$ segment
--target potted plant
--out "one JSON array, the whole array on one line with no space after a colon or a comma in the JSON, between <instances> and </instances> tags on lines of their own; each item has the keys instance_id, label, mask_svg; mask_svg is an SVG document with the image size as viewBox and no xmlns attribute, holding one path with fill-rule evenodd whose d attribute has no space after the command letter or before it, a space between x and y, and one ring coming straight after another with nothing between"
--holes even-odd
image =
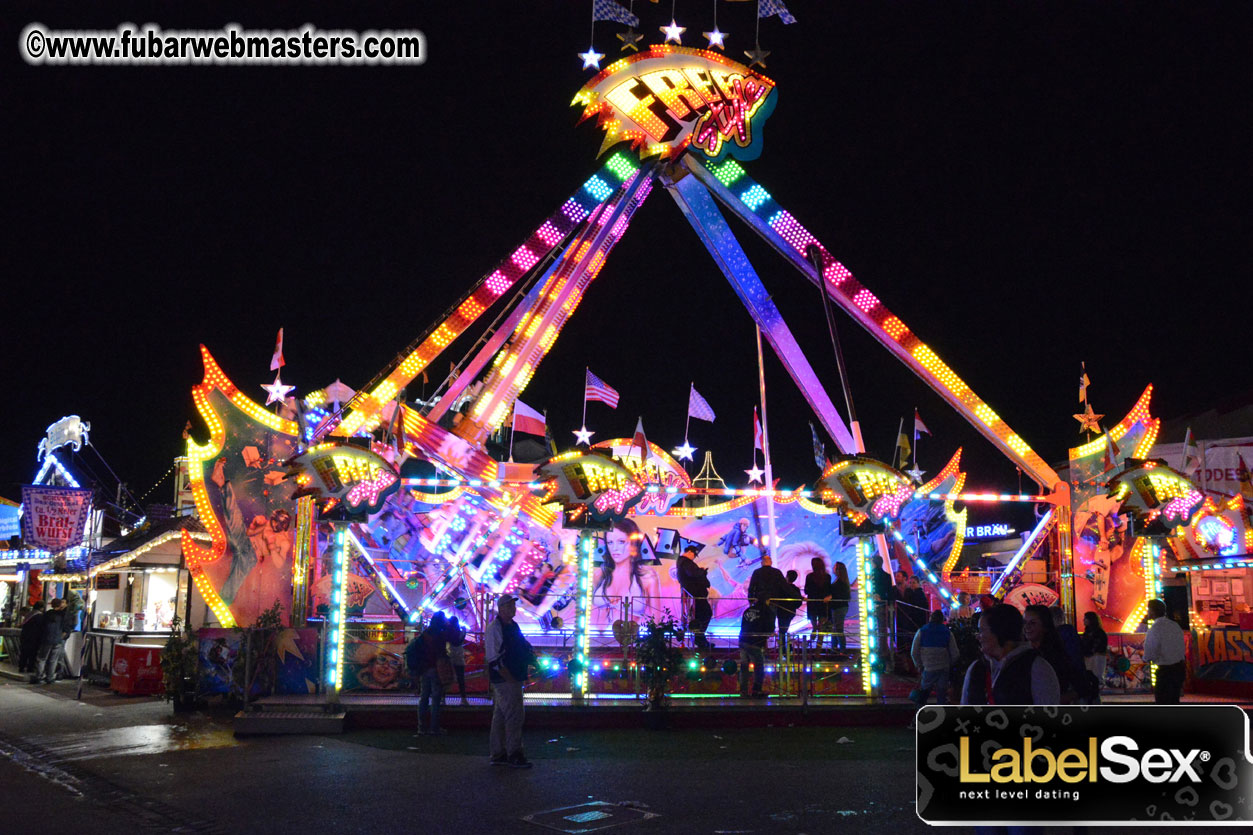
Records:
<instances>
[{"instance_id":1,"label":"potted plant","mask_svg":"<svg viewBox=\"0 0 1253 835\"><path fill-rule=\"evenodd\" d=\"M194 633L176 615L171 625L171 635L161 653L161 659L165 698L173 703L176 712L190 711L195 708L197 697L197 679L199 655L198 641Z\"/></svg>"},{"instance_id":2,"label":"potted plant","mask_svg":"<svg viewBox=\"0 0 1253 835\"><path fill-rule=\"evenodd\" d=\"M684 631L680 624L667 610L661 620L651 618L644 624L634 643L636 668L646 688L647 695L645 709L651 727L664 727L664 712L667 706L666 698L671 678L681 671L684 659L680 645L683 639Z\"/></svg>"}]
</instances>

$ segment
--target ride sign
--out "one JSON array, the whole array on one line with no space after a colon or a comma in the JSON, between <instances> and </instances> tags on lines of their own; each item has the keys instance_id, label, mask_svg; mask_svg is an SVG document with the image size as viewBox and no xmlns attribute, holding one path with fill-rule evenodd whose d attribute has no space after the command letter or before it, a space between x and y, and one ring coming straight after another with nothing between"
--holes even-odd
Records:
<instances>
[{"instance_id":1,"label":"ride sign","mask_svg":"<svg viewBox=\"0 0 1253 835\"><path fill-rule=\"evenodd\" d=\"M561 502L570 513L565 517L572 523L586 515L596 522L603 523L623 518L628 510L644 496L644 488L623 464L606 453L596 450L563 453L538 466L536 471L537 477L548 480L551 484L546 500ZM582 508L584 513L575 513L576 508Z\"/></svg>"},{"instance_id":2,"label":"ride sign","mask_svg":"<svg viewBox=\"0 0 1253 835\"><path fill-rule=\"evenodd\" d=\"M753 160L760 154L762 129L776 102L774 81L715 52L674 46L654 45L647 51L619 60L591 79L571 103L584 106L583 119L595 116L606 132L600 153L626 140L644 156L679 157L689 146L702 151L707 158L718 160L729 154L741 160Z\"/></svg>"},{"instance_id":3,"label":"ride sign","mask_svg":"<svg viewBox=\"0 0 1253 835\"><path fill-rule=\"evenodd\" d=\"M381 509L386 498L399 487L400 481L399 473L380 452L345 442L326 442L310 448L287 463L299 486L296 495L317 495L321 502L342 502L350 513L375 513Z\"/></svg>"}]
</instances>

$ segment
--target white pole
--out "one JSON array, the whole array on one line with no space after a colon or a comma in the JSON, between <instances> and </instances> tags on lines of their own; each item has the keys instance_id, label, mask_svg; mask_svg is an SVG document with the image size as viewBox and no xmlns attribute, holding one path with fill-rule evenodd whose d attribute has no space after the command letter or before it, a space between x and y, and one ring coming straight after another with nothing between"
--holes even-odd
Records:
<instances>
[{"instance_id":1,"label":"white pole","mask_svg":"<svg viewBox=\"0 0 1253 835\"><path fill-rule=\"evenodd\" d=\"M687 443L690 424L690 416L691 395L694 390L694 381L690 383L689 398L689 403L687 409L687 413L685 421L685 430L684 439L686 445Z\"/></svg>"},{"instance_id":2,"label":"white pole","mask_svg":"<svg viewBox=\"0 0 1253 835\"><path fill-rule=\"evenodd\" d=\"M766 489L773 490L773 482L771 460L769 452L769 439L766 405L766 394L761 334L759 325L756 329L757 353L759 372L759 384L761 407L762 439L762 449L765 462ZM778 555L778 541L774 505L774 498L771 494L767 499L769 541L770 551L772 555Z\"/></svg>"},{"instance_id":3,"label":"white pole","mask_svg":"<svg viewBox=\"0 0 1253 835\"><path fill-rule=\"evenodd\" d=\"M900 456L899 440L903 431L903 418L901 418L899 423L897 436L894 440L894 448L893 467L896 468L898 463L898 459Z\"/></svg>"},{"instance_id":4,"label":"white pole","mask_svg":"<svg viewBox=\"0 0 1253 835\"><path fill-rule=\"evenodd\" d=\"M587 376L590 372L589 368L585 366L585 380L583 402L583 407L581 428L586 429L586 414L587 398L586 394L587 384Z\"/></svg>"},{"instance_id":5,"label":"white pole","mask_svg":"<svg viewBox=\"0 0 1253 835\"><path fill-rule=\"evenodd\" d=\"M516 432L516 403L515 401L511 423L511 431L509 451L509 463L513 463L512 449L514 436Z\"/></svg>"}]
</instances>

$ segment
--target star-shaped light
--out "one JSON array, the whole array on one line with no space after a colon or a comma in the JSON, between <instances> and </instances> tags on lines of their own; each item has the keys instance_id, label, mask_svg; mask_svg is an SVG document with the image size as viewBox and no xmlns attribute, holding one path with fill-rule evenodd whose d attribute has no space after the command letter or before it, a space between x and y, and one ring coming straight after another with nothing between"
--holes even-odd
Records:
<instances>
[{"instance_id":1,"label":"star-shaped light","mask_svg":"<svg viewBox=\"0 0 1253 835\"><path fill-rule=\"evenodd\" d=\"M585 425L578 430L574 430L573 432L576 436L576 445L581 444L590 447L591 442L591 438L594 433L593 431L587 429Z\"/></svg>"},{"instance_id":2,"label":"star-shaped light","mask_svg":"<svg viewBox=\"0 0 1253 835\"><path fill-rule=\"evenodd\" d=\"M583 61L583 69L599 69L599 60L604 57L604 54L596 52L593 46L589 46L588 52L578 54Z\"/></svg>"},{"instance_id":3,"label":"star-shaped light","mask_svg":"<svg viewBox=\"0 0 1253 835\"><path fill-rule=\"evenodd\" d=\"M763 475L764 477L764 470L754 464L754 468L745 470L745 472L749 478L749 483L755 483L764 484Z\"/></svg>"},{"instance_id":4,"label":"star-shaped light","mask_svg":"<svg viewBox=\"0 0 1253 835\"><path fill-rule=\"evenodd\" d=\"M643 34L636 32L633 28L629 28L626 32L615 35L623 44L619 51L624 51L628 49L638 52L638 43L645 38Z\"/></svg>"},{"instance_id":5,"label":"star-shaped light","mask_svg":"<svg viewBox=\"0 0 1253 835\"><path fill-rule=\"evenodd\" d=\"M1086 403L1084 413L1072 415L1080 424L1080 432L1090 432L1101 433L1099 422L1104 415L1094 413L1090 403Z\"/></svg>"},{"instance_id":6,"label":"star-shaped light","mask_svg":"<svg viewBox=\"0 0 1253 835\"><path fill-rule=\"evenodd\" d=\"M288 394L295 389L295 386L287 385L283 384L278 373L273 384L265 385L260 386L269 393L265 405L270 405L277 402L284 403Z\"/></svg>"},{"instance_id":7,"label":"star-shaped light","mask_svg":"<svg viewBox=\"0 0 1253 835\"><path fill-rule=\"evenodd\" d=\"M765 58L771 54L770 51L762 50L759 45L755 45L752 50L747 50L743 53L750 59L749 67L759 65L763 68L766 68Z\"/></svg>"},{"instance_id":8,"label":"star-shaped light","mask_svg":"<svg viewBox=\"0 0 1253 835\"><path fill-rule=\"evenodd\" d=\"M691 461L696 448L691 446L686 438L684 443L672 451L677 459Z\"/></svg>"},{"instance_id":9,"label":"star-shaped light","mask_svg":"<svg viewBox=\"0 0 1253 835\"><path fill-rule=\"evenodd\" d=\"M670 43L681 44L681 34L686 31L685 27L678 26L673 17L671 23L667 26L658 27L665 36L665 43Z\"/></svg>"},{"instance_id":10,"label":"star-shaped light","mask_svg":"<svg viewBox=\"0 0 1253 835\"><path fill-rule=\"evenodd\" d=\"M922 476L926 472L916 465L911 469L903 471L911 476L915 482L922 484Z\"/></svg>"},{"instance_id":11,"label":"star-shaped light","mask_svg":"<svg viewBox=\"0 0 1253 835\"><path fill-rule=\"evenodd\" d=\"M721 32L716 26L712 31L704 32L701 34L708 39L708 48L716 47L720 49L725 49L724 40L728 33Z\"/></svg>"}]
</instances>

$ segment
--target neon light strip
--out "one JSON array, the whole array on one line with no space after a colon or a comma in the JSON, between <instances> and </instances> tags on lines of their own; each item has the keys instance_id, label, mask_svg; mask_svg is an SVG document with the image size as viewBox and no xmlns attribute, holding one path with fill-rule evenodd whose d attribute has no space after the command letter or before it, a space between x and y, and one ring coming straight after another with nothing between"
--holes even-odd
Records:
<instances>
[{"instance_id":1,"label":"neon light strip","mask_svg":"<svg viewBox=\"0 0 1253 835\"><path fill-rule=\"evenodd\" d=\"M872 582L868 566L866 537L856 537L857 574L858 578L859 634L864 662L861 676L864 695L871 696L877 688L878 679L875 667L877 660L877 620L870 610L873 589L868 588Z\"/></svg>"},{"instance_id":2,"label":"neon light strip","mask_svg":"<svg viewBox=\"0 0 1253 835\"><path fill-rule=\"evenodd\" d=\"M933 501L963 501L969 503L1015 502L1036 503L1048 501L1050 497L1043 495L1012 494L974 493L940 493L934 492L923 495L920 490L915 498L926 498Z\"/></svg>"},{"instance_id":3,"label":"neon light strip","mask_svg":"<svg viewBox=\"0 0 1253 835\"><path fill-rule=\"evenodd\" d=\"M889 521L885 521L887 529L892 535L894 539L902 545L911 559L917 571L920 571L928 582L933 585L945 601L951 601L955 596L952 590L930 568L908 543L897 527Z\"/></svg>"},{"instance_id":4,"label":"neon light strip","mask_svg":"<svg viewBox=\"0 0 1253 835\"><path fill-rule=\"evenodd\" d=\"M595 196L594 183L624 182L638 170L638 165L623 153L617 153L588 182L531 234L527 241L502 262L495 271L485 277L446 320L442 323L345 417L336 433L350 436L379 423L379 410L390 401L454 340L459 336L537 263L553 251L576 226L589 216L602 199Z\"/></svg>"},{"instance_id":5,"label":"neon light strip","mask_svg":"<svg viewBox=\"0 0 1253 835\"><path fill-rule=\"evenodd\" d=\"M383 587L384 596L403 621L412 619L412 612L405 604L397 590L376 563L370 554L350 530L347 534L348 541L354 546L366 565L372 573L377 585Z\"/></svg>"},{"instance_id":6,"label":"neon light strip","mask_svg":"<svg viewBox=\"0 0 1253 835\"><path fill-rule=\"evenodd\" d=\"M291 625L296 626L304 623L307 613L307 583L312 550L314 505L312 496L303 496L297 502L295 551L292 566L292 600Z\"/></svg>"},{"instance_id":7,"label":"neon light strip","mask_svg":"<svg viewBox=\"0 0 1253 835\"><path fill-rule=\"evenodd\" d=\"M707 165L688 153L684 159L689 170L705 184L725 206L738 215L800 270L825 288L830 297L944 398L978 430L1041 485L1051 487L1061 481L1055 471L1037 454L924 343L828 252L818 240L749 177L734 159ZM817 247L823 267L820 277L807 257L810 247Z\"/></svg>"},{"instance_id":8,"label":"neon light strip","mask_svg":"<svg viewBox=\"0 0 1253 835\"><path fill-rule=\"evenodd\" d=\"M345 637L348 564L346 553L346 528L336 526L333 550L332 589L328 618L326 676L326 685L332 701L337 700L342 682Z\"/></svg>"},{"instance_id":9,"label":"neon light strip","mask_svg":"<svg viewBox=\"0 0 1253 835\"><path fill-rule=\"evenodd\" d=\"M68 482L69 486L76 488L80 488L80 484L60 462L53 453L50 452L45 455L45 460L43 465L33 482L34 485L42 485L50 469L54 468L59 475Z\"/></svg>"},{"instance_id":10,"label":"neon light strip","mask_svg":"<svg viewBox=\"0 0 1253 835\"><path fill-rule=\"evenodd\" d=\"M1028 555L1035 551L1051 527L1054 520L1054 510L1050 509L1040 520L1006 567L991 588L990 593L995 596L1001 587Z\"/></svg>"},{"instance_id":11,"label":"neon light strip","mask_svg":"<svg viewBox=\"0 0 1253 835\"><path fill-rule=\"evenodd\" d=\"M579 589L578 598L579 606L576 616L576 625L575 640L576 657L582 666L572 682L572 691L580 699L588 692L590 655L589 617L593 607L591 575L592 554L595 546L595 537L581 533L579 545L579 566L578 575Z\"/></svg>"}]
</instances>

